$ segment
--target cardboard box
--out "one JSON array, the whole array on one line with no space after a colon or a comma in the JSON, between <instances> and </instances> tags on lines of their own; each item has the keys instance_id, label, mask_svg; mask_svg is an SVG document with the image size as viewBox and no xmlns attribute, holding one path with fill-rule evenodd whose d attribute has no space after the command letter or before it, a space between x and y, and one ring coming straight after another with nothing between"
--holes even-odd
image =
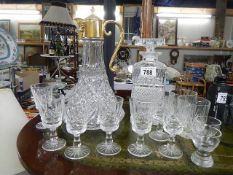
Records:
<instances>
[{"instance_id":1,"label":"cardboard box","mask_svg":"<svg viewBox=\"0 0 233 175\"><path fill-rule=\"evenodd\" d=\"M23 71L16 72L16 78L17 92L22 92L27 90L31 88L29 87L33 84L39 83L39 73L38 71L28 70L21 70Z\"/></svg>"}]
</instances>

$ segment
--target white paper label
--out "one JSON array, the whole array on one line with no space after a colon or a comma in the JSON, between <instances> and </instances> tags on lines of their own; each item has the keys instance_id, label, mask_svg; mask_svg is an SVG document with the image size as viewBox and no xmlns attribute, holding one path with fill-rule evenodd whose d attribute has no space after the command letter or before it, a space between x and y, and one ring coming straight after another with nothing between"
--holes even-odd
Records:
<instances>
[{"instance_id":1,"label":"white paper label","mask_svg":"<svg viewBox=\"0 0 233 175\"><path fill-rule=\"evenodd\" d=\"M227 99L227 93L218 93L217 102L217 103L224 104L226 103Z\"/></svg>"},{"instance_id":2,"label":"white paper label","mask_svg":"<svg viewBox=\"0 0 233 175\"><path fill-rule=\"evenodd\" d=\"M140 75L143 76L156 76L156 67L141 67Z\"/></svg>"}]
</instances>

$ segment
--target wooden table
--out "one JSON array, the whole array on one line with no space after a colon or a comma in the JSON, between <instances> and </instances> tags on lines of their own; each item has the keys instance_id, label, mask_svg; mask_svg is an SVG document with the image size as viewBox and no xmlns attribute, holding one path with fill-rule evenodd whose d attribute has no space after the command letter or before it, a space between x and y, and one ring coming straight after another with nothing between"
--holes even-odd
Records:
<instances>
[{"instance_id":1,"label":"wooden table","mask_svg":"<svg viewBox=\"0 0 233 175\"><path fill-rule=\"evenodd\" d=\"M153 154L146 158L137 158L130 155L127 151L127 146L136 141L136 135L131 131L131 127L129 121L129 110L127 102L124 106L126 113L125 117L121 124L119 129L113 134L114 140L122 146L122 151L118 155L111 157L101 156L96 152L95 147L97 144L104 140L105 134L101 131L88 131L80 136L84 143L90 147L91 153L87 158L75 161L71 161L65 158L63 154L65 149L57 152L45 152L41 147L43 136L43 132L36 129L35 126L39 120L39 116L28 122L18 135L17 144L19 159L27 171L33 175L157 175L189 175L199 174L232 175L233 173L233 147L228 147L221 144L220 145L213 154L213 156L215 163L214 167L207 169L201 168L195 165L190 161L190 157L193 151L195 150L191 141L183 139L179 137L177 139L177 144L180 146L184 153L183 157L178 160L169 160L160 156L157 151L160 144L149 139L148 135L145 138L145 143L149 145L153 148ZM66 139L68 145L72 145L72 136L66 133L64 124L59 129L58 135ZM229 137L233 138L233 132L232 132Z\"/></svg>"}]
</instances>

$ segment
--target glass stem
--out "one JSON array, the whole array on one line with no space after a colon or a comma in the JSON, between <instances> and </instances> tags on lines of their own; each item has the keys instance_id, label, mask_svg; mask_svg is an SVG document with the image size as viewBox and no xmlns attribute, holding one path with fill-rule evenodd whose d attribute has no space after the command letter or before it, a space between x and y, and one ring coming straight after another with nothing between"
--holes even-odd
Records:
<instances>
[{"instance_id":1,"label":"glass stem","mask_svg":"<svg viewBox=\"0 0 233 175\"><path fill-rule=\"evenodd\" d=\"M76 147L81 147L81 142L80 135L74 135L73 146Z\"/></svg>"},{"instance_id":2,"label":"glass stem","mask_svg":"<svg viewBox=\"0 0 233 175\"><path fill-rule=\"evenodd\" d=\"M138 135L137 139L136 144L138 147L142 147L144 144L144 135Z\"/></svg>"},{"instance_id":3,"label":"glass stem","mask_svg":"<svg viewBox=\"0 0 233 175\"><path fill-rule=\"evenodd\" d=\"M210 154L208 152L202 151L201 151L197 149L196 152L199 156L204 157L209 157Z\"/></svg>"},{"instance_id":4,"label":"glass stem","mask_svg":"<svg viewBox=\"0 0 233 175\"><path fill-rule=\"evenodd\" d=\"M168 143L169 148L173 153L172 149L173 151L175 144L175 136L171 136L170 139L170 141Z\"/></svg>"},{"instance_id":5,"label":"glass stem","mask_svg":"<svg viewBox=\"0 0 233 175\"><path fill-rule=\"evenodd\" d=\"M107 132L106 134L105 143L108 144L112 144L113 142L112 133L111 132Z\"/></svg>"},{"instance_id":6,"label":"glass stem","mask_svg":"<svg viewBox=\"0 0 233 175\"><path fill-rule=\"evenodd\" d=\"M159 123L157 126L157 130L158 132L162 132L163 131L162 124Z\"/></svg>"},{"instance_id":7,"label":"glass stem","mask_svg":"<svg viewBox=\"0 0 233 175\"><path fill-rule=\"evenodd\" d=\"M175 143L175 136L172 136L170 139L170 143L173 144Z\"/></svg>"},{"instance_id":8,"label":"glass stem","mask_svg":"<svg viewBox=\"0 0 233 175\"><path fill-rule=\"evenodd\" d=\"M51 140L58 138L57 137L57 135L56 128L51 128L50 131L50 135L49 136Z\"/></svg>"}]
</instances>

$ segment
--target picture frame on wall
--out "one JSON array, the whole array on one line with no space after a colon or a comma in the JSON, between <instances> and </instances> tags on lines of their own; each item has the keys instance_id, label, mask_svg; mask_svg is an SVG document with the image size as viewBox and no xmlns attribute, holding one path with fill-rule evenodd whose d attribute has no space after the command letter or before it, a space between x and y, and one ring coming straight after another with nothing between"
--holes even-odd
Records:
<instances>
[{"instance_id":1,"label":"picture frame on wall","mask_svg":"<svg viewBox=\"0 0 233 175\"><path fill-rule=\"evenodd\" d=\"M41 25L37 23L19 23L18 26L18 40L27 41L36 42L40 42L41 40Z\"/></svg>"},{"instance_id":2,"label":"picture frame on wall","mask_svg":"<svg viewBox=\"0 0 233 175\"><path fill-rule=\"evenodd\" d=\"M161 37L165 38L165 42L167 46L168 45L172 46L177 45L177 19L175 18L157 18L157 24L156 37Z\"/></svg>"},{"instance_id":3,"label":"picture frame on wall","mask_svg":"<svg viewBox=\"0 0 233 175\"><path fill-rule=\"evenodd\" d=\"M6 19L7 20L0 20L0 28L4 29L5 31L10 32L10 20Z\"/></svg>"}]
</instances>

